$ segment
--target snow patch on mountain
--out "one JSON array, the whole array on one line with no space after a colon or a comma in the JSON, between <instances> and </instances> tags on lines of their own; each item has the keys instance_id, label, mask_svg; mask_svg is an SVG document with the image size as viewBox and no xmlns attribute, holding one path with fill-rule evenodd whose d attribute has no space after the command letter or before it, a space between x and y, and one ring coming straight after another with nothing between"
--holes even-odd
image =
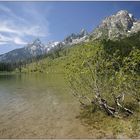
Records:
<instances>
[{"instance_id":1,"label":"snow patch on mountain","mask_svg":"<svg viewBox=\"0 0 140 140\"><path fill-rule=\"evenodd\" d=\"M129 36L132 34L137 32L140 31L140 21L134 18L133 14L132 14L125 10L121 10L115 14L108 17L104 19L101 23L91 34L92 38L95 39L112 39L110 40L116 39L120 39L124 37Z\"/></svg>"}]
</instances>

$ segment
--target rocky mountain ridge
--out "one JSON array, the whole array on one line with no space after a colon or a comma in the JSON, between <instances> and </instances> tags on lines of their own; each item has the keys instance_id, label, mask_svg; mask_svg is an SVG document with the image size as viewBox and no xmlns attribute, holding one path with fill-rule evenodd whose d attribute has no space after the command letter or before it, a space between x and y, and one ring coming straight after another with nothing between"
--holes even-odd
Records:
<instances>
[{"instance_id":1,"label":"rocky mountain ridge","mask_svg":"<svg viewBox=\"0 0 140 140\"><path fill-rule=\"evenodd\" d=\"M132 14L125 10L120 10L115 14L105 18L98 27L93 30L93 32L89 33L84 29L81 30L80 33L73 33L65 38L63 41L59 42L55 41L47 43L49 44L44 45L40 40L41 39L36 39L31 43L30 43L26 46L22 48L11 51L2 55L0 55L0 62L10 62L21 61L34 57L41 55L47 54L48 52L52 52L57 49L63 47L69 46L83 42L85 42L89 40L89 39L96 40L104 39L117 40L125 37L130 36L140 31L140 20L137 20Z\"/></svg>"},{"instance_id":2,"label":"rocky mountain ridge","mask_svg":"<svg viewBox=\"0 0 140 140\"><path fill-rule=\"evenodd\" d=\"M140 32L140 20L135 19L133 15L134 14L132 14L125 10L121 10L115 14L108 17L104 19L101 23L91 34L91 35L94 41L94 39L107 39L114 40L123 38L131 35L138 32L139 30Z\"/></svg>"},{"instance_id":3,"label":"rocky mountain ridge","mask_svg":"<svg viewBox=\"0 0 140 140\"><path fill-rule=\"evenodd\" d=\"M75 34L73 33L67 37L61 42L55 41L49 42L49 43L45 45L41 42L39 38L36 39L32 42L28 44L25 47L17 49L14 50L9 52L2 55L0 55L0 62L8 62L23 61L27 59L31 59L30 58L38 56L47 54L50 51L52 51L56 49L54 48L67 46L69 45L73 45L81 42L85 40L88 35L87 31L83 29L82 29L80 33Z\"/></svg>"}]
</instances>

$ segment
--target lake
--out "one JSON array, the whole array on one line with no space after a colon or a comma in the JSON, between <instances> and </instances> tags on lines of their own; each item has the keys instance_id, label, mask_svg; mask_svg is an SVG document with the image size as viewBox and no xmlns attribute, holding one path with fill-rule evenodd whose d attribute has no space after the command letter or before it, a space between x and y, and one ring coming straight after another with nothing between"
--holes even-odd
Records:
<instances>
[{"instance_id":1,"label":"lake","mask_svg":"<svg viewBox=\"0 0 140 140\"><path fill-rule=\"evenodd\" d=\"M1 74L0 77L0 138L89 138L93 137L86 126L82 124L82 122L76 117L79 113L80 109L79 104L75 98L71 95L70 90L64 80L62 74Z\"/></svg>"}]
</instances>

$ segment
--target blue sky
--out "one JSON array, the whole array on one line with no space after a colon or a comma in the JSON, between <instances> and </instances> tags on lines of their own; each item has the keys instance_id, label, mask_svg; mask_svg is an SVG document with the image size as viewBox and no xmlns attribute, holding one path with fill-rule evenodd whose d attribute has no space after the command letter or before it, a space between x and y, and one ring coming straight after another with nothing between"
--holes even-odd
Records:
<instances>
[{"instance_id":1,"label":"blue sky","mask_svg":"<svg viewBox=\"0 0 140 140\"><path fill-rule=\"evenodd\" d=\"M106 17L116 13L118 11L123 9L127 10L131 13L133 13L136 18L140 19L140 2L101 2L96 2L0 2L0 55L11 50L25 46L27 43L31 42L36 38L40 38L43 43L46 43L50 41L62 41L65 37L74 32L75 33L79 32L83 27L89 32L93 31L94 28L99 25L102 20Z\"/></svg>"}]
</instances>

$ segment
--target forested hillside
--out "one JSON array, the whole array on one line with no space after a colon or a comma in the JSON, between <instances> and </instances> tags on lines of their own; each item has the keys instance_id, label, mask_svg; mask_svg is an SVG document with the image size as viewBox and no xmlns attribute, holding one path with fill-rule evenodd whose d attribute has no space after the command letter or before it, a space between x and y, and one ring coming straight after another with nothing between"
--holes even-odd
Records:
<instances>
[{"instance_id":1,"label":"forested hillside","mask_svg":"<svg viewBox=\"0 0 140 140\"><path fill-rule=\"evenodd\" d=\"M140 46L139 48L140 40L140 32L132 36L118 41L104 40L88 41L90 42L78 44L73 46L54 51L53 54L49 54L46 58L34 62L23 67L22 68L21 72L27 72L56 73L64 73L69 84L74 91L74 95L79 98L81 103L86 104L88 100L91 103L96 102L93 100L99 100L98 96L100 97L100 101L103 97L101 104L107 103L105 97L109 95L109 98L112 98L112 100L108 99L110 103L116 102L120 103L119 100L124 100L125 96L130 96L129 99L132 98L138 103L140 102L140 83L139 85L140 79ZM116 116L117 111L113 107L105 108L107 114L111 115ZM128 115L133 114L133 111L129 109L128 110L123 107L122 106L122 110ZM118 104L117 105L119 108Z\"/></svg>"}]
</instances>

